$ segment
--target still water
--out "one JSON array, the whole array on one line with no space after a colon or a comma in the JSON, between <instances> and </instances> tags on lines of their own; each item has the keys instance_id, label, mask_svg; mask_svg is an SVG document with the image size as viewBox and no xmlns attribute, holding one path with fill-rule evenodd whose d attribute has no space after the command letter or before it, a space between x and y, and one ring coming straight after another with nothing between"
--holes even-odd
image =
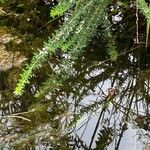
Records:
<instances>
[{"instance_id":1,"label":"still water","mask_svg":"<svg viewBox=\"0 0 150 150\"><path fill-rule=\"evenodd\" d=\"M14 96L14 91L21 72L27 62L29 62L33 54L38 48L42 48L44 42L62 20L59 19L50 24L47 23L49 19L49 6L41 1L36 1L31 6L26 8L25 4L19 6L15 3L10 7L13 11L6 16L1 16L0 37L0 149L5 150L35 150L106 150L150 150L150 117L149 113L150 95L150 65L149 56L144 53L138 46L124 52L119 55L117 61L112 61L108 55L104 47L99 43L105 44L106 41L102 41L101 35L97 35L84 51L79 58L70 62L68 54L64 54L59 51L48 59L38 70L34 72L33 77L30 82L25 88L23 95L19 96ZM41 87L49 76L48 87L43 94L39 94ZM128 44L122 41L124 48ZM14 17L14 10L18 15ZM67 58L68 62L62 63ZM64 67L68 72L63 72ZM4 5L4 8L10 6Z\"/></svg>"},{"instance_id":2,"label":"still water","mask_svg":"<svg viewBox=\"0 0 150 150\"><path fill-rule=\"evenodd\" d=\"M10 74L17 68L15 67L7 71L1 72L1 96L1 137L0 139L2 147L14 147L14 149L20 149L17 147L21 144L25 150L31 148L33 149L71 149L106 149L110 150L115 149L128 150L141 150L149 144L149 132L150 128L149 107L148 98L149 100L149 90L150 86L149 77L150 72L149 69L140 70L139 68L132 68L127 64L133 62L124 62L124 65L117 68L120 62L103 61L93 60L85 54L75 64L72 74L66 81L61 83L61 86L57 86L40 99L36 99L34 95L41 83L37 75L41 74L41 80L43 80L40 70L37 74L32 84L26 88L26 92L20 97L15 97L10 87L8 88ZM51 66L47 65L44 69L47 69ZM60 67L55 64L55 68Z\"/></svg>"}]
</instances>

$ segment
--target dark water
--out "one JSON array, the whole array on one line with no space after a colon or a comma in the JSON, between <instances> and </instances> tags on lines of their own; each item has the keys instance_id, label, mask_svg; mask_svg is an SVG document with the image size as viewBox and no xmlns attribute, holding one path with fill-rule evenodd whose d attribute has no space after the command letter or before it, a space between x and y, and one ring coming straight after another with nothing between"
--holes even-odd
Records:
<instances>
[{"instance_id":1,"label":"dark water","mask_svg":"<svg viewBox=\"0 0 150 150\"><path fill-rule=\"evenodd\" d=\"M60 63L66 55L59 52L48 59L39 70L36 71L30 83L26 86L25 91L22 96L18 97L14 96L14 90L22 68L26 62L30 61L33 52L38 48L42 48L43 43L47 38L49 34L53 31L60 20L59 19L50 24L44 25L52 18L49 18L49 4L41 1L30 2L30 8L23 0L21 5L14 1L11 5L11 9L7 10L8 6L2 5L5 11L11 13L7 16L3 15L0 21L1 25L0 30L1 42L1 46L0 69L0 145L0 149L14 149L18 150L27 149L46 150L50 149L59 150L68 150L72 149L87 150L89 149L100 150L106 149L111 150L143 150L141 149L149 150L150 138L150 117L149 113L150 93L150 64L149 57L143 53L144 45L140 47L138 45L131 49L121 53L116 61L111 61L105 49L102 45L106 42L101 39L101 35L96 35L85 51L73 64L69 69L71 73L66 76L60 73L58 80L55 85L54 78L55 80L60 67ZM38 98L34 96L48 76L53 73L51 76L52 81L46 94L42 95ZM14 17L13 10L17 13L19 17ZM126 49L133 45L129 43ZM124 41L122 47L126 47ZM103 44L98 44L100 40ZM122 40L118 39L119 43ZM31 10L35 8L33 12Z\"/></svg>"}]
</instances>

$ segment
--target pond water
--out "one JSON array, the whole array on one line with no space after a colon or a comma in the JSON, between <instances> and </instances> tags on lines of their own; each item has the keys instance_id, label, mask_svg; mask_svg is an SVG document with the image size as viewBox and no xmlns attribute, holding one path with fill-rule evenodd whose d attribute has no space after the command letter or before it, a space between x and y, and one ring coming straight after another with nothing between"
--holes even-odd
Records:
<instances>
[{"instance_id":1,"label":"pond water","mask_svg":"<svg viewBox=\"0 0 150 150\"><path fill-rule=\"evenodd\" d=\"M24 93L20 96L14 96L14 90L22 69L26 62L30 61L32 55L38 48L42 48L43 43L56 27L61 20L56 20L51 24L47 23L50 18L48 17L49 7L46 2L35 1L31 6L26 8L23 0L23 5L18 6L14 1L13 6L10 10L7 10L8 6L3 4L3 11L12 11L6 16L2 15L0 27L0 134L0 149L5 150L9 149L16 150L29 149L43 150L102 150L106 149L111 150L150 150L150 117L149 113L150 95L150 65L149 56L142 56L144 51L138 46L119 55L117 61L112 61L103 47L99 43L101 39L100 35L95 36L93 40L78 59L74 60L68 69L68 74L62 74L60 70L64 64L59 65L67 55L59 52L49 57L47 61L34 73L31 81L25 88ZM49 87L45 94L41 94L37 99L36 95L43 83L50 76ZM13 11L16 11L18 16L14 17ZM13 25L7 25L13 19ZM30 9L35 7L33 13ZM45 9L40 9L44 7Z\"/></svg>"}]
</instances>

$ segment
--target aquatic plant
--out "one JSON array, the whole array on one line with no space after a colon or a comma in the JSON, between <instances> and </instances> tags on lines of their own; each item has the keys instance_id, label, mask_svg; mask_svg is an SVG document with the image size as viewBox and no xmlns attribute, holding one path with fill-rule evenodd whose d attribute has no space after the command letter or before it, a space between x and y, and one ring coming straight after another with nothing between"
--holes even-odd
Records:
<instances>
[{"instance_id":1,"label":"aquatic plant","mask_svg":"<svg viewBox=\"0 0 150 150\"><path fill-rule=\"evenodd\" d=\"M150 9L149 4L147 4L145 0L137 0L139 9L140 9L144 16L145 16L147 24L146 29L146 45L145 45L147 49L148 43L149 34L150 22Z\"/></svg>"},{"instance_id":2,"label":"aquatic plant","mask_svg":"<svg viewBox=\"0 0 150 150\"><path fill-rule=\"evenodd\" d=\"M95 34L98 26L101 24L105 25L105 23L108 25L106 22L108 22L107 17L106 9L110 2L109 0L92 0L80 1L80 0L75 2L71 1L63 1L52 9L51 14L53 16L63 15L62 14L70 9L72 10L67 18L63 19L65 20L62 26L51 35L49 39L44 45L42 50L38 50L34 55L30 63L26 65L26 67L21 74L21 78L20 78L16 88L15 90L15 94L17 95L21 95L26 84L30 83L30 79L33 75L33 71L40 67L40 66L43 62L47 60L48 55L52 55L54 53L59 49L63 52L68 53L72 59L76 59L92 38ZM112 59L115 60L117 57L117 53L114 52L115 48L112 44L114 45L114 40L113 43L110 39L110 43L108 40L108 47L112 47L110 48L114 51L109 53L113 55ZM108 27L107 25L107 29L105 26L105 30L107 30L108 38L112 36L109 32Z\"/></svg>"},{"instance_id":3,"label":"aquatic plant","mask_svg":"<svg viewBox=\"0 0 150 150\"><path fill-rule=\"evenodd\" d=\"M94 149L105 149L115 141L115 149L119 148L120 142L123 135L127 128L127 122L134 119L133 115L137 116L142 115L134 120L139 124L143 128L148 130L148 124L149 92L149 71L145 69L148 65L148 63L143 62L138 54L144 50L144 46L141 44L134 43L136 27L135 20L135 13L130 13L136 9L134 1L131 1L130 7L124 5L130 1L126 2L118 1L115 7L113 3L109 6L110 1L101 1L102 3L96 0L74 1L61 0L57 5L53 7L50 14L55 17L51 21L60 18L60 27L50 37L48 41L44 44L43 49L39 50L35 53L31 62L22 73L16 94L21 95L25 89L24 95L19 97L9 95L8 89L2 91L2 95L1 106L2 116L0 116L2 136L0 136L0 146L3 148L7 147L17 149L34 149L38 144L38 148L43 145L43 149L50 148L55 150L60 149L92 149L96 140L96 146ZM89 131L88 126L94 126L89 137L90 141L86 142L84 138ZM48 62L55 57L55 53L61 58L53 65ZM121 21L112 21L113 16L119 15L121 11ZM139 30L139 35L141 42L145 38L142 30ZM48 64L49 75L45 75L47 70L42 67ZM32 84L33 88L24 86L28 83ZM44 82L42 87L38 76L43 77L40 81ZM143 109L143 115L140 114L141 105ZM92 118L97 119L93 124ZM141 67L141 63L146 66ZM35 79L31 82L31 77ZM96 139L96 134L99 137ZM139 22L140 28L142 26ZM37 97L36 99L33 94Z\"/></svg>"}]
</instances>

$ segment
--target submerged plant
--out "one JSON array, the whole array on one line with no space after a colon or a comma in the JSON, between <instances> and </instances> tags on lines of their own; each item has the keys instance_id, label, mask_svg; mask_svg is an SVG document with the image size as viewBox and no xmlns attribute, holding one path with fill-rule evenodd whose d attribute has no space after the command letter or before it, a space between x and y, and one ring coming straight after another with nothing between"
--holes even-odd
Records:
<instances>
[{"instance_id":1,"label":"submerged plant","mask_svg":"<svg viewBox=\"0 0 150 150\"><path fill-rule=\"evenodd\" d=\"M142 105L144 110L148 116L149 92L149 72L146 70L146 78L144 71L141 71L139 65L141 62L137 52L141 52L143 48L140 44L139 48L134 42L135 29L130 32L135 24L135 14L130 11L134 11L132 2L129 8L124 8L126 2L118 1L117 8L107 0L60 0L52 9L50 14L55 20L61 17L60 27L50 36L48 41L44 44L43 49L37 51L34 55L31 61L22 72L21 77L15 91L15 95L21 95L25 88L26 84L30 83L32 76L35 80L35 84L32 84L31 94L29 93L30 97L24 96L27 92L22 96L18 97L10 95L7 99L2 98L2 102L1 109L2 113L1 120L2 124L0 140L0 146L5 148L8 144L10 148L19 149L35 149L36 146L46 146L42 149L58 149L63 150L76 149L105 149L114 142L116 143L116 149L118 149L122 137L127 128L125 130L123 125L139 113ZM122 14L122 20L114 23L111 18L119 10ZM41 80L34 78L39 70L40 76L44 77L45 82L39 86ZM147 125L149 121L146 116L141 116L141 122L146 122L145 129L148 129ZM84 138L87 134L91 125L93 128L88 138L88 143ZM51 59L59 54L59 58L54 64L50 64ZM49 75L45 75L47 70L44 67L49 64L48 71ZM7 128L10 121L12 123L10 128ZM94 117L97 121L91 121ZM92 145L96 142L95 148ZM129 15L132 19L128 20ZM144 37L142 32L140 36ZM34 93L38 99L33 96ZM12 98L15 102L10 101ZM35 87L39 87L38 91ZM43 62L49 62L46 64Z\"/></svg>"},{"instance_id":2,"label":"submerged plant","mask_svg":"<svg viewBox=\"0 0 150 150\"><path fill-rule=\"evenodd\" d=\"M147 50L148 44L149 35L150 21L150 10L149 3L148 1L148 5L145 0L137 0L138 2L138 4L139 8L145 17L146 19L147 24L146 29L146 46L145 44L146 48Z\"/></svg>"},{"instance_id":3,"label":"submerged plant","mask_svg":"<svg viewBox=\"0 0 150 150\"><path fill-rule=\"evenodd\" d=\"M95 34L98 26L107 20L106 15L106 9L108 5L111 2L108 0L92 0L80 1L80 0L75 2L71 1L67 2L68 1L61 1L63 2L59 4L61 6L56 6L52 9L51 13L53 16L60 15L66 11L67 11L73 7L73 11L71 12L71 16L68 17L64 22L60 29L55 31L44 45L43 49L42 50L38 50L34 55L30 63L31 64L26 65L26 67L21 74L21 78L20 78L16 88L15 91L15 95L21 95L26 84L30 82L31 81L29 81L33 74L33 71L40 67L40 66L43 62L47 60L48 55L52 55L54 53L59 49L61 49L63 53L64 52L69 54L71 58L75 60L80 54L85 47ZM116 58L116 53L115 52L109 54L112 54L114 61ZM111 43L109 43L108 48L110 44Z\"/></svg>"}]
</instances>

